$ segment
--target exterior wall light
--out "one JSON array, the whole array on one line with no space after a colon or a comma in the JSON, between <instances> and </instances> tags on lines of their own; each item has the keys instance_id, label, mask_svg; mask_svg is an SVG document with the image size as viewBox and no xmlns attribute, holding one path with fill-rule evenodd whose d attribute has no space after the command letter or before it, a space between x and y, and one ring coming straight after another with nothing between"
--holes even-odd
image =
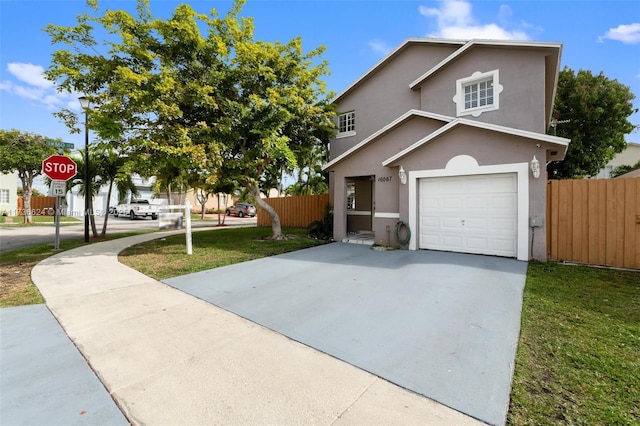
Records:
<instances>
[{"instance_id":1,"label":"exterior wall light","mask_svg":"<svg viewBox=\"0 0 640 426\"><path fill-rule=\"evenodd\" d=\"M530 167L532 172L533 177L537 179L538 178L540 177L540 164L535 155L534 154L533 158L530 163Z\"/></svg>"},{"instance_id":2,"label":"exterior wall light","mask_svg":"<svg viewBox=\"0 0 640 426\"><path fill-rule=\"evenodd\" d=\"M405 171L401 165L398 173L400 181L403 185L407 183L407 176Z\"/></svg>"}]
</instances>

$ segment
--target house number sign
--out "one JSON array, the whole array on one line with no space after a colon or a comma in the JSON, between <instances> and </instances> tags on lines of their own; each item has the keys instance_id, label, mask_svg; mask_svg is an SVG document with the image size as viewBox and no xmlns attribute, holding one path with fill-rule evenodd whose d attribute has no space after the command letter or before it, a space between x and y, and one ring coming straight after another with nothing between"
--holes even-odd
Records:
<instances>
[{"instance_id":1,"label":"house number sign","mask_svg":"<svg viewBox=\"0 0 640 426\"><path fill-rule=\"evenodd\" d=\"M377 181L380 182L391 182L392 178L392 176L380 176L382 177L378 177Z\"/></svg>"}]
</instances>

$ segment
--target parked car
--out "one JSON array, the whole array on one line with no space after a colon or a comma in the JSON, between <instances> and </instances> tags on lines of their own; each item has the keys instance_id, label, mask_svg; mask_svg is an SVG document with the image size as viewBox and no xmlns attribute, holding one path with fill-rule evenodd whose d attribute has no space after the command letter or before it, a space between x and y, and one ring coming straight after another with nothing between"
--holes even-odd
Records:
<instances>
[{"instance_id":1,"label":"parked car","mask_svg":"<svg viewBox=\"0 0 640 426\"><path fill-rule=\"evenodd\" d=\"M120 204L116 206L114 214L115 217L122 216L127 216L132 220L138 217L150 217L154 220L158 218L159 208L157 205L150 204L149 200L137 199L133 199L130 203Z\"/></svg>"},{"instance_id":2,"label":"parked car","mask_svg":"<svg viewBox=\"0 0 640 426\"><path fill-rule=\"evenodd\" d=\"M246 203L237 203L239 204L226 208L226 215L234 215L240 217L248 216L253 217L256 215L256 210L254 205Z\"/></svg>"}]
</instances>

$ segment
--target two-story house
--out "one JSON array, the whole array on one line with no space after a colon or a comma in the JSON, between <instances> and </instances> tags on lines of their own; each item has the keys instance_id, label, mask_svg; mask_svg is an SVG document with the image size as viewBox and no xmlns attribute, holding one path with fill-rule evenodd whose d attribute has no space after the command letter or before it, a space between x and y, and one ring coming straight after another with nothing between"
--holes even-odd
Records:
<instances>
[{"instance_id":1,"label":"two-story house","mask_svg":"<svg viewBox=\"0 0 640 426\"><path fill-rule=\"evenodd\" d=\"M558 76L562 45L557 43L472 40L408 39L334 99L338 111L336 136L330 143L330 160L324 167L330 174L330 189L334 212L334 239L341 240L353 233L370 232L376 244L394 246L402 245L410 249L428 249L513 257L521 260L546 259L546 162L563 159L570 140L545 134L551 119Z\"/></svg>"}]
</instances>

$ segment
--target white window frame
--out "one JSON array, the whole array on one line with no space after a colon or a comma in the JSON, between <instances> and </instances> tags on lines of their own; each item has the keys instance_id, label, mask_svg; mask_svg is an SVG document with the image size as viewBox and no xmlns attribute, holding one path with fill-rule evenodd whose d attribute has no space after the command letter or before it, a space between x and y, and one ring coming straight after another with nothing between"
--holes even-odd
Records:
<instances>
[{"instance_id":1,"label":"white window frame","mask_svg":"<svg viewBox=\"0 0 640 426\"><path fill-rule=\"evenodd\" d=\"M10 190L8 189L0 189L0 204L6 204L10 203Z\"/></svg>"},{"instance_id":2,"label":"white window frame","mask_svg":"<svg viewBox=\"0 0 640 426\"><path fill-rule=\"evenodd\" d=\"M352 136L356 135L355 126L355 111L350 111L338 115L338 130L336 138L340 138ZM345 122L345 130L341 131L341 122L344 118Z\"/></svg>"},{"instance_id":3,"label":"white window frame","mask_svg":"<svg viewBox=\"0 0 640 426\"><path fill-rule=\"evenodd\" d=\"M470 77L463 78L456 81L456 94L453 98L453 102L456 103L456 108L457 116L462 116L471 115L476 117L485 112L499 109L499 100L503 87L499 82L499 70L498 69L483 73L479 71L474 72ZM480 106L466 108L465 88L482 83L492 81L493 87L492 103ZM483 98L478 97L478 102Z\"/></svg>"}]
</instances>

